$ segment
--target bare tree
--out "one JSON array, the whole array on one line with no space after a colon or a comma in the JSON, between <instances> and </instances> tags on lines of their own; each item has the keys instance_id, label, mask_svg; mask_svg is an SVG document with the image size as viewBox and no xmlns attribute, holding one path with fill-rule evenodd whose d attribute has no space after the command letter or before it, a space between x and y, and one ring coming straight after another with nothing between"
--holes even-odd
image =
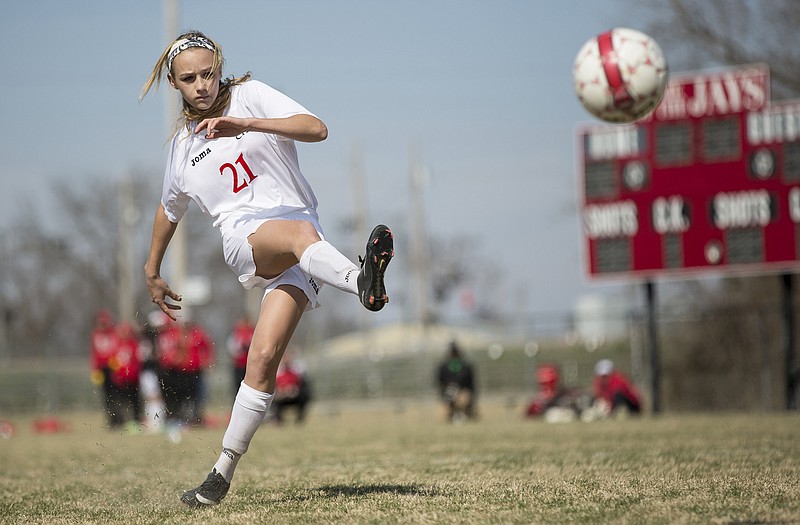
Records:
<instances>
[{"instance_id":1,"label":"bare tree","mask_svg":"<svg viewBox=\"0 0 800 525\"><path fill-rule=\"evenodd\" d=\"M672 71L676 71L724 65L728 66L761 62L769 64L774 95L780 98L800 96L800 33L800 4L795 0L659 0L655 2L633 2L632 7L641 10L648 21L646 31L659 41L666 52Z\"/></svg>"},{"instance_id":2,"label":"bare tree","mask_svg":"<svg viewBox=\"0 0 800 525\"><path fill-rule=\"evenodd\" d=\"M54 296L74 296L76 301L81 301L80 290L74 289L65 269L70 266L70 249L65 239L45 234L36 223L14 225L5 233L6 241L4 246L6 255L3 262L2 302L6 311L7 336L10 347L26 354L42 350L41 334L60 336L57 326L60 319L73 320L74 309L65 308L61 301L53 301Z\"/></svg>"},{"instance_id":3,"label":"bare tree","mask_svg":"<svg viewBox=\"0 0 800 525\"><path fill-rule=\"evenodd\" d=\"M71 179L54 185L52 193L43 197L49 209L50 222L28 221L30 204L21 202L15 220L0 230L2 245L0 277L0 309L2 313L5 353L12 355L40 355L46 353L65 355L81 355L87 351L88 335L98 309L107 309L116 314L120 291L120 222L123 211L119 203L120 181L103 178L89 178L77 183ZM210 225L210 219L191 208L185 219L188 231L190 256L188 272L192 275L208 275L211 285L212 302L192 308L192 316L220 339L226 336L235 319L244 309L244 290L232 276L223 259L219 234ZM153 215L158 205L160 181L142 170L132 170L129 174L132 204L135 212L129 242L131 259L126 266L133 269L133 310L142 323L153 308L144 282L143 269L149 246Z\"/></svg>"}]
</instances>

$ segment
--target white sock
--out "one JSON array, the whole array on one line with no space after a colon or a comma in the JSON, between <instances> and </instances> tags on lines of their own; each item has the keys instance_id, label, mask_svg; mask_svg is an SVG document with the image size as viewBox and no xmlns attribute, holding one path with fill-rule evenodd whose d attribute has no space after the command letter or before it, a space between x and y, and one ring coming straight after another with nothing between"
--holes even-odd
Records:
<instances>
[{"instance_id":1,"label":"white sock","mask_svg":"<svg viewBox=\"0 0 800 525\"><path fill-rule=\"evenodd\" d=\"M230 483L233 477L234 472L240 458L247 450L254 435L262 423L272 402L273 395L253 389L242 381L234 403L230 420L222 442L223 450L214 468L219 473Z\"/></svg>"},{"instance_id":2,"label":"white sock","mask_svg":"<svg viewBox=\"0 0 800 525\"><path fill-rule=\"evenodd\" d=\"M318 241L308 247L300 258L299 264L301 269L306 273L322 283L330 285L340 290L358 295L357 280L360 268L344 256L332 245L326 241Z\"/></svg>"}]
</instances>

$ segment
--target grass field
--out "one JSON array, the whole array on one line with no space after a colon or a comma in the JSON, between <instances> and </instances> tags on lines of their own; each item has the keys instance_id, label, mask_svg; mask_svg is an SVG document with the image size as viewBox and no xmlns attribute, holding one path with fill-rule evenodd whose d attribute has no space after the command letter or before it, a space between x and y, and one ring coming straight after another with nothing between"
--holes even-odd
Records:
<instances>
[{"instance_id":1,"label":"grass field","mask_svg":"<svg viewBox=\"0 0 800 525\"><path fill-rule=\"evenodd\" d=\"M437 406L428 401L418 404L349 406L336 411L315 407L306 426L262 427L241 463L228 496L219 507L192 511L178 501L179 492L202 481L217 457L224 427L189 431L178 444L170 444L163 435L126 434L105 429L99 413L65 415L70 431L57 434L34 434L30 418L15 418L16 435L0 441L0 523L152 523L156 524L353 523L800 523L800 418L797 414L668 416L585 423L550 424L525 420L502 404L483 403L481 420L457 426L442 423Z\"/></svg>"}]
</instances>

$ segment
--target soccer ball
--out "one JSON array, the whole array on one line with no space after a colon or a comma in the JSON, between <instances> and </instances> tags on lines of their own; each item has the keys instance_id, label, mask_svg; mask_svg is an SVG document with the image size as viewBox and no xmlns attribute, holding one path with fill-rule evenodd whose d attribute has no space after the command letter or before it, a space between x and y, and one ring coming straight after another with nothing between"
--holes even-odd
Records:
<instances>
[{"instance_id":1,"label":"soccer ball","mask_svg":"<svg viewBox=\"0 0 800 525\"><path fill-rule=\"evenodd\" d=\"M615 28L598 35L585 43L576 56L573 67L573 79L576 93L581 103L590 113L607 122L628 123L644 118L655 109L664 94L668 77L668 67L661 49L651 37L636 30L624 28Z\"/></svg>"}]
</instances>

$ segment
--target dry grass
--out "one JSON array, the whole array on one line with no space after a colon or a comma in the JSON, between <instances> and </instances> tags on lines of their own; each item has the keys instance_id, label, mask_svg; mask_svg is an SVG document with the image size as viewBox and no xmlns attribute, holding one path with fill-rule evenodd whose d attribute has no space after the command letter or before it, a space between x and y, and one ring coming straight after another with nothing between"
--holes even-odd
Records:
<instances>
[{"instance_id":1,"label":"dry grass","mask_svg":"<svg viewBox=\"0 0 800 525\"><path fill-rule=\"evenodd\" d=\"M401 411L371 407L344 410L335 415L317 410L305 426L262 427L239 467L231 492L221 506L198 511L185 508L178 500L179 492L202 481L218 455L223 428L187 432L179 445L172 445L161 435L130 435L108 431L97 414L69 415L70 433L35 435L28 419L15 420L18 435L0 442L0 463L5 469L0 481L0 523L179 523L183 524L326 523L800 523L800 419L797 414L673 416L590 423L549 424L524 420L501 405L484 405L481 421L457 426L442 424L435 406L424 403Z\"/></svg>"}]
</instances>

